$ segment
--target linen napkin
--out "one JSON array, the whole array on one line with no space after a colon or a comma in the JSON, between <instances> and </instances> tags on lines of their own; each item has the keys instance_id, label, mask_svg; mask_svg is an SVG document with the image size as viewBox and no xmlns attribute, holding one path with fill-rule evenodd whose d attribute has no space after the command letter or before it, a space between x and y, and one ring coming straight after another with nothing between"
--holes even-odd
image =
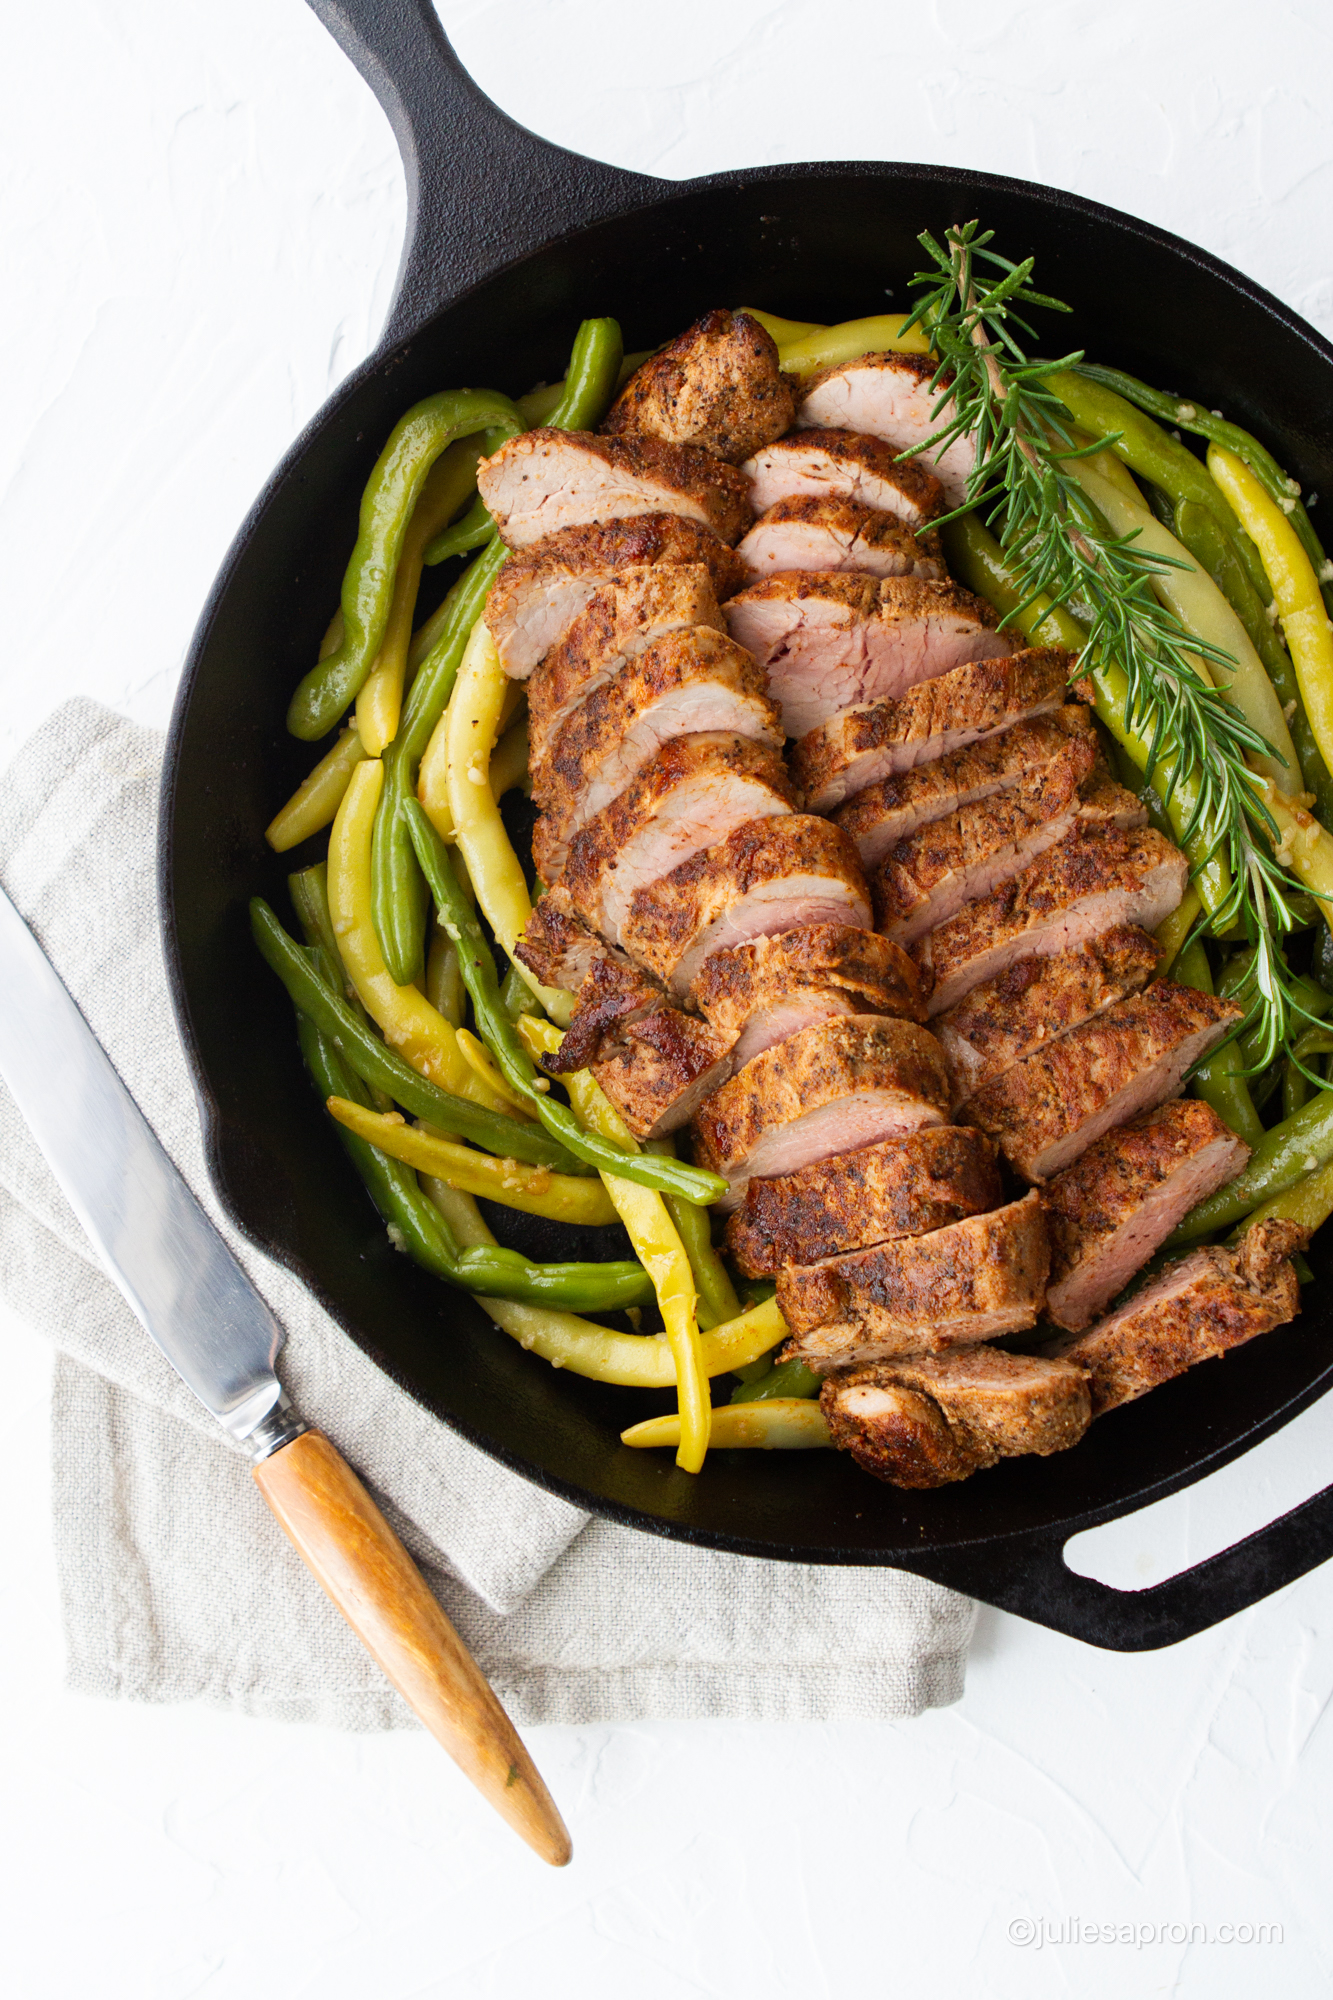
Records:
<instances>
[{"instance_id":1,"label":"linen napkin","mask_svg":"<svg viewBox=\"0 0 1333 2000\"><path fill-rule=\"evenodd\" d=\"M328 1433L371 1486L515 1719L524 1724L707 1716L758 1720L903 1717L959 1698L974 1607L955 1592L899 1571L788 1565L701 1551L592 1519L514 1475L459 1438L384 1376L287 1273L247 1246L224 1220L205 1173L196 1110L166 988L153 874L161 737L83 700L56 713L17 759L0 791L0 875L165 1146L288 1332L281 1371L301 1412ZM57 1350L53 1399L54 1526L72 1689L157 1703L201 1698L239 1712L360 1729L411 1726L415 1720L308 1575L254 1491L248 1457L216 1428L151 1344L100 1266L7 1092L0 1086L0 1293Z\"/></svg>"}]
</instances>

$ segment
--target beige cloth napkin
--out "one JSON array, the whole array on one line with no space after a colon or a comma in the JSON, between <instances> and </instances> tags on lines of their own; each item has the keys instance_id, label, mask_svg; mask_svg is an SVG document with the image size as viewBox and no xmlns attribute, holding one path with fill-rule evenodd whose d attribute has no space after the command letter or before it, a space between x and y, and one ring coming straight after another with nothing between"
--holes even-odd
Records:
<instances>
[{"instance_id":1,"label":"beige cloth napkin","mask_svg":"<svg viewBox=\"0 0 1333 2000\"><path fill-rule=\"evenodd\" d=\"M902 1572L798 1566L708 1553L596 1520L523 1481L453 1434L374 1367L291 1276L245 1245L224 1221L205 1174L195 1106L167 994L153 879L161 738L83 700L62 708L23 751L0 790L0 875L150 1121L289 1334L281 1370L302 1413L325 1430L365 1476L517 1720L576 1722L690 1716L756 1719L906 1716L959 1698L974 1607L952 1591ZM414 1722L289 1548L253 1489L248 1460L215 1426L157 1353L100 1267L7 1092L0 1086L0 1292L57 1350L53 1407L54 1518L71 1687L82 1692L160 1702L199 1698L246 1713L371 1730Z\"/></svg>"}]
</instances>

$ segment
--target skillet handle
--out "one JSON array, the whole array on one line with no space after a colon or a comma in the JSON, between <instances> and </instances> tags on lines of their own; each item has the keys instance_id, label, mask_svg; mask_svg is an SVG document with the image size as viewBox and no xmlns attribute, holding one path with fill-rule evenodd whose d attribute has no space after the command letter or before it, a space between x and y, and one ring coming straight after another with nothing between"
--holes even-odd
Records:
<instances>
[{"instance_id":1,"label":"skillet handle","mask_svg":"<svg viewBox=\"0 0 1333 2000\"><path fill-rule=\"evenodd\" d=\"M1138 1652L1170 1646L1213 1627L1295 1581L1333 1557L1333 1488L1332 1484L1263 1529L1180 1574L1142 1591L1122 1591L1075 1572L1064 1561L1065 1534L1020 1537L977 1553L952 1551L935 1567L928 1560L913 1562L911 1568L1034 1622L1108 1650Z\"/></svg>"},{"instance_id":2,"label":"skillet handle","mask_svg":"<svg viewBox=\"0 0 1333 2000\"><path fill-rule=\"evenodd\" d=\"M407 231L395 295L382 336L382 350L408 338L440 309L491 273L590 223L661 198L672 183L612 167L553 145L511 120L472 82L441 29L432 0L309 0L309 4L371 87L392 124L405 169L408 199Z\"/></svg>"}]
</instances>

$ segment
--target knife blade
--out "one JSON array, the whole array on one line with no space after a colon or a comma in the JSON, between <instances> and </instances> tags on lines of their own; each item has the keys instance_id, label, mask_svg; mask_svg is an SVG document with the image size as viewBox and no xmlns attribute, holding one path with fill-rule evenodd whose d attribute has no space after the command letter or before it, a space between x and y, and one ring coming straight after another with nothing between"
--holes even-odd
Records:
<instances>
[{"instance_id":1,"label":"knife blade","mask_svg":"<svg viewBox=\"0 0 1333 2000\"><path fill-rule=\"evenodd\" d=\"M164 1149L17 909L0 887L0 1072L101 1262L160 1351L207 1410L252 1453L256 1485L300 1555L395 1686L490 1803L542 1858L559 1867L569 1860L572 1847L559 1813L501 1705L370 1494L326 1437L304 1424L275 1372L285 1332L251 1283Z\"/></svg>"}]
</instances>

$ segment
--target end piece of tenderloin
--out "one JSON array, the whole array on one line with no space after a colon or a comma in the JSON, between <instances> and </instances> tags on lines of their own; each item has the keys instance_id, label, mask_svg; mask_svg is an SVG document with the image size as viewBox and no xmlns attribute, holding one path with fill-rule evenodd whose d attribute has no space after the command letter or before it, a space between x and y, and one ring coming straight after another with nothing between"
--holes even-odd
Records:
<instances>
[{"instance_id":1,"label":"end piece of tenderloin","mask_svg":"<svg viewBox=\"0 0 1333 2000\"><path fill-rule=\"evenodd\" d=\"M786 1265L812 1265L827 1257L901 1237L925 1235L997 1206L1003 1199L995 1145L975 1129L938 1124L822 1161L785 1175L749 1181L744 1201L727 1225L727 1247L745 1276L776 1276Z\"/></svg>"},{"instance_id":2,"label":"end piece of tenderloin","mask_svg":"<svg viewBox=\"0 0 1333 2000\"><path fill-rule=\"evenodd\" d=\"M730 1192L717 1204L724 1213L739 1205L750 1177L776 1176L944 1120L948 1092L946 1071L935 1039L916 1023L880 1016L823 1021L762 1052L705 1103L694 1121L696 1160L729 1180Z\"/></svg>"},{"instance_id":3,"label":"end piece of tenderloin","mask_svg":"<svg viewBox=\"0 0 1333 2000\"><path fill-rule=\"evenodd\" d=\"M924 355L887 352L867 354L821 372L808 383L795 419L799 427L835 427L876 437L900 452L915 449L953 420L953 406L947 396L947 383L931 388L938 363ZM922 451L916 461L930 468L941 482L946 510L952 510L964 504L968 480L977 460L975 438L966 434L942 448Z\"/></svg>"},{"instance_id":4,"label":"end piece of tenderloin","mask_svg":"<svg viewBox=\"0 0 1333 2000\"><path fill-rule=\"evenodd\" d=\"M699 446L722 460L737 463L782 435L791 425L795 399L790 381L781 373L777 347L765 328L747 314L714 309L635 370L599 428L605 436L645 435L676 444Z\"/></svg>"},{"instance_id":5,"label":"end piece of tenderloin","mask_svg":"<svg viewBox=\"0 0 1333 2000\"><path fill-rule=\"evenodd\" d=\"M584 824L616 799L663 746L677 737L727 733L780 752L784 741L778 710L767 694L765 677L750 655L722 633L697 628L658 640L588 695L549 738L532 768L533 797L546 811L544 855L556 879L563 871L569 843Z\"/></svg>"},{"instance_id":6,"label":"end piece of tenderloin","mask_svg":"<svg viewBox=\"0 0 1333 2000\"><path fill-rule=\"evenodd\" d=\"M735 550L755 580L790 571L862 572L881 577L905 575L944 582L949 578L937 533L917 534L895 515L871 508L839 494L804 494L778 501L762 514Z\"/></svg>"},{"instance_id":7,"label":"end piece of tenderloin","mask_svg":"<svg viewBox=\"0 0 1333 2000\"><path fill-rule=\"evenodd\" d=\"M1014 878L960 912L914 947L914 956L933 981L930 1015L950 1010L973 986L998 977L1017 959L1064 953L1111 929L1129 924L1154 932L1181 901L1189 872L1185 855L1152 827L1124 831L1116 827L1080 828Z\"/></svg>"},{"instance_id":8,"label":"end piece of tenderloin","mask_svg":"<svg viewBox=\"0 0 1333 2000\"><path fill-rule=\"evenodd\" d=\"M665 1137L687 1125L700 1105L729 1077L734 1066L734 1036L724 1034L697 1017L668 1006L648 1013L619 1032L611 1051L592 1064L592 1073L638 1140Z\"/></svg>"},{"instance_id":9,"label":"end piece of tenderloin","mask_svg":"<svg viewBox=\"0 0 1333 2000\"><path fill-rule=\"evenodd\" d=\"M630 568L703 563L718 599L723 600L748 581L748 572L736 553L707 526L672 514L650 512L598 525L582 524L550 534L509 556L489 592L484 615L507 675L525 679L588 605L598 588Z\"/></svg>"},{"instance_id":10,"label":"end piece of tenderloin","mask_svg":"<svg viewBox=\"0 0 1333 2000\"><path fill-rule=\"evenodd\" d=\"M562 974L578 970L566 950L542 961L538 976L546 983L577 992L577 1003L557 1055L542 1055L538 1064L552 1077L588 1067L614 1049L626 1031L669 1005L662 985L597 940L577 919L565 919L561 922L577 928L589 942L586 971L573 987ZM552 895L539 900L516 954L535 971L532 961L542 950L533 933L550 930ZM544 976L549 969L558 975L550 980Z\"/></svg>"},{"instance_id":11,"label":"end piece of tenderloin","mask_svg":"<svg viewBox=\"0 0 1333 2000\"><path fill-rule=\"evenodd\" d=\"M1291 1257L1305 1245L1309 1232L1291 1223L1273 1218L1254 1225L1233 1249L1210 1245L1172 1263L1123 1306L1088 1331L1062 1337L1044 1350L1048 1356L1070 1361L1090 1371L1093 1417L1132 1401L1202 1361L1213 1358L1293 1319L1300 1309L1300 1288Z\"/></svg>"},{"instance_id":12,"label":"end piece of tenderloin","mask_svg":"<svg viewBox=\"0 0 1333 2000\"><path fill-rule=\"evenodd\" d=\"M579 830L570 843L563 875L556 866L554 835L548 835L546 819L539 821L533 839L533 862L542 881L566 880L574 910L613 944L623 943L621 931L636 891L657 881L694 856L756 818L791 813L795 797L779 753L732 734L707 734L674 739L655 754L620 795Z\"/></svg>"},{"instance_id":13,"label":"end piece of tenderloin","mask_svg":"<svg viewBox=\"0 0 1333 2000\"><path fill-rule=\"evenodd\" d=\"M1033 1193L1008 1206L974 1216L924 1236L900 1239L781 1271L777 1281L777 1303L793 1335L780 1354L822 1372L974 1343L1033 1327L1042 1303L1049 1265L1049 1242L1040 1197Z\"/></svg>"},{"instance_id":14,"label":"end piece of tenderloin","mask_svg":"<svg viewBox=\"0 0 1333 2000\"><path fill-rule=\"evenodd\" d=\"M666 876L637 890L621 928L625 949L664 982L675 997L683 999L711 956L757 939L813 926L847 926L867 931L872 923L869 889L852 843L826 820L802 814L759 818L736 829L723 841L691 857Z\"/></svg>"},{"instance_id":15,"label":"end piece of tenderloin","mask_svg":"<svg viewBox=\"0 0 1333 2000\"><path fill-rule=\"evenodd\" d=\"M724 613L730 634L750 651L768 672L771 693L781 706L786 733L799 739L837 713L857 704L899 700L920 682L932 680L967 662L1010 654L1011 641L995 629L997 615L990 606L959 586L907 577L878 578L850 573L788 573L754 585L729 600Z\"/></svg>"},{"instance_id":16,"label":"end piece of tenderloin","mask_svg":"<svg viewBox=\"0 0 1333 2000\"><path fill-rule=\"evenodd\" d=\"M542 984L577 994L602 962L640 978L627 956L598 936L577 913L567 890L559 886L546 891L537 901L514 953Z\"/></svg>"},{"instance_id":17,"label":"end piece of tenderloin","mask_svg":"<svg viewBox=\"0 0 1333 2000\"><path fill-rule=\"evenodd\" d=\"M508 547L520 550L563 529L661 513L678 515L710 529L724 542L735 543L753 519L746 476L697 446L669 444L649 437L599 437L591 433L540 427L513 437L477 466L478 489Z\"/></svg>"},{"instance_id":18,"label":"end piece of tenderloin","mask_svg":"<svg viewBox=\"0 0 1333 2000\"><path fill-rule=\"evenodd\" d=\"M1082 767L1081 776L1092 772L1100 752L1092 711L1075 702L1048 712L1029 717L962 749L886 778L840 809L837 822L852 834L867 869L876 866L897 842L949 814L1011 790L1024 787L1054 767Z\"/></svg>"},{"instance_id":19,"label":"end piece of tenderloin","mask_svg":"<svg viewBox=\"0 0 1333 2000\"><path fill-rule=\"evenodd\" d=\"M704 565L682 564L628 569L599 587L527 681L531 739L535 757L541 759L554 732L576 711L581 703L662 638L705 629L725 636L726 628L709 575Z\"/></svg>"},{"instance_id":20,"label":"end piece of tenderloin","mask_svg":"<svg viewBox=\"0 0 1333 2000\"><path fill-rule=\"evenodd\" d=\"M809 429L794 433L752 455L739 469L747 479L754 511L761 514L782 500L798 496L845 497L875 511L890 513L912 530L925 527L944 510L940 483L933 473L914 459L900 462L894 450L878 439L839 429Z\"/></svg>"},{"instance_id":21,"label":"end piece of tenderloin","mask_svg":"<svg viewBox=\"0 0 1333 2000\"><path fill-rule=\"evenodd\" d=\"M1161 948L1150 934L1133 926L1118 926L1074 950L1051 957L1018 958L996 977L976 985L953 1008L935 1017L932 1026L941 1043L952 1078L955 1111L987 1083L1007 1072L1014 1064L1147 986L1161 958Z\"/></svg>"},{"instance_id":22,"label":"end piece of tenderloin","mask_svg":"<svg viewBox=\"0 0 1333 2000\"><path fill-rule=\"evenodd\" d=\"M1065 1329L1080 1331L1129 1283L1189 1210L1239 1173L1249 1159L1249 1146L1229 1130L1210 1106L1198 1100L1178 1099L1109 1132L1048 1184L1043 1193L1052 1243L1052 1270L1046 1305L1047 1318Z\"/></svg>"},{"instance_id":23,"label":"end piece of tenderloin","mask_svg":"<svg viewBox=\"0 0 1333 2000\"><path fill-rule=\"evenodd\" d=\"M735 1061L738 1068L772 1045L824 1019L879 1013L920 1021L925 1013L916 966L901 948L869 930L846 925L818 924L755 939L708 956L690 987L691 1003L718 1029L736 1035Z\"/></svg>"},{"instance_id":24,"label":"end piece of tenderloin","mask_svg":"<svg viewBox=\"0 0 1333 2000\"><path fill-rule=\"evenodd\" d=\"M1031 784L995 795L924 826L896 843L871 876L877 927L906 947L954 916L967 901L988 895L1078 828L1105 826L1130 828L1146 824L1147 811L1134 795L1099 772L1080 781L1073 765L1058 765L1034 772Z\"/></svg>"},{"instance_id":25,"label":"end piece of tenderloin","mask_svg":"<svg viewBox=\"0 0 1333 2000\"><path fill-rule=\"evenodd\" d=\"M849 1452L863 1469L900 1488L924 1490L952 1483L1007 1458L1033 1454L1045 1456L1070 1448L1084 1436L1092 1415L1087 1371L1070 1363L979 1346L905 1359L826 1378L819 1397L834 1447Z\"/></svg>"},{"instance_id":26,"label":"end piece of tenderloin","mask_svg":"<svg viewBox=\"0 0 1333 2000\"><path fill-rule=\"evenodd\" d=\"M1186 1072L1232 1031L1244 1014L1238 1004L1160 979L1151 986L1025 1059L971 1097L962 1115L995 1138L1011 1165L1029 1181L1043 1183L1070 1165L1107 1131L1181 1093Z\"/></svg>"},{"instance_id":27,"label":"end piece of tenderloin","mask_svg":"<svg viewBox=\"0 0 1333 2000\"><path fill-rule=\"evenodd\" d=\"M873 824L879 786L889 787L893 778L991 737L1026 718L1061 710L1066 703L1072 655L1058 649L1039 648L964 663L911 689L904 697L851 708L832 716L801 738L792 756L792 769L815 810L827 812L853 799L840 820L859 841ZM891 809L897 800L891 788L883 793Z\"/></svg>"}]
</instances>

